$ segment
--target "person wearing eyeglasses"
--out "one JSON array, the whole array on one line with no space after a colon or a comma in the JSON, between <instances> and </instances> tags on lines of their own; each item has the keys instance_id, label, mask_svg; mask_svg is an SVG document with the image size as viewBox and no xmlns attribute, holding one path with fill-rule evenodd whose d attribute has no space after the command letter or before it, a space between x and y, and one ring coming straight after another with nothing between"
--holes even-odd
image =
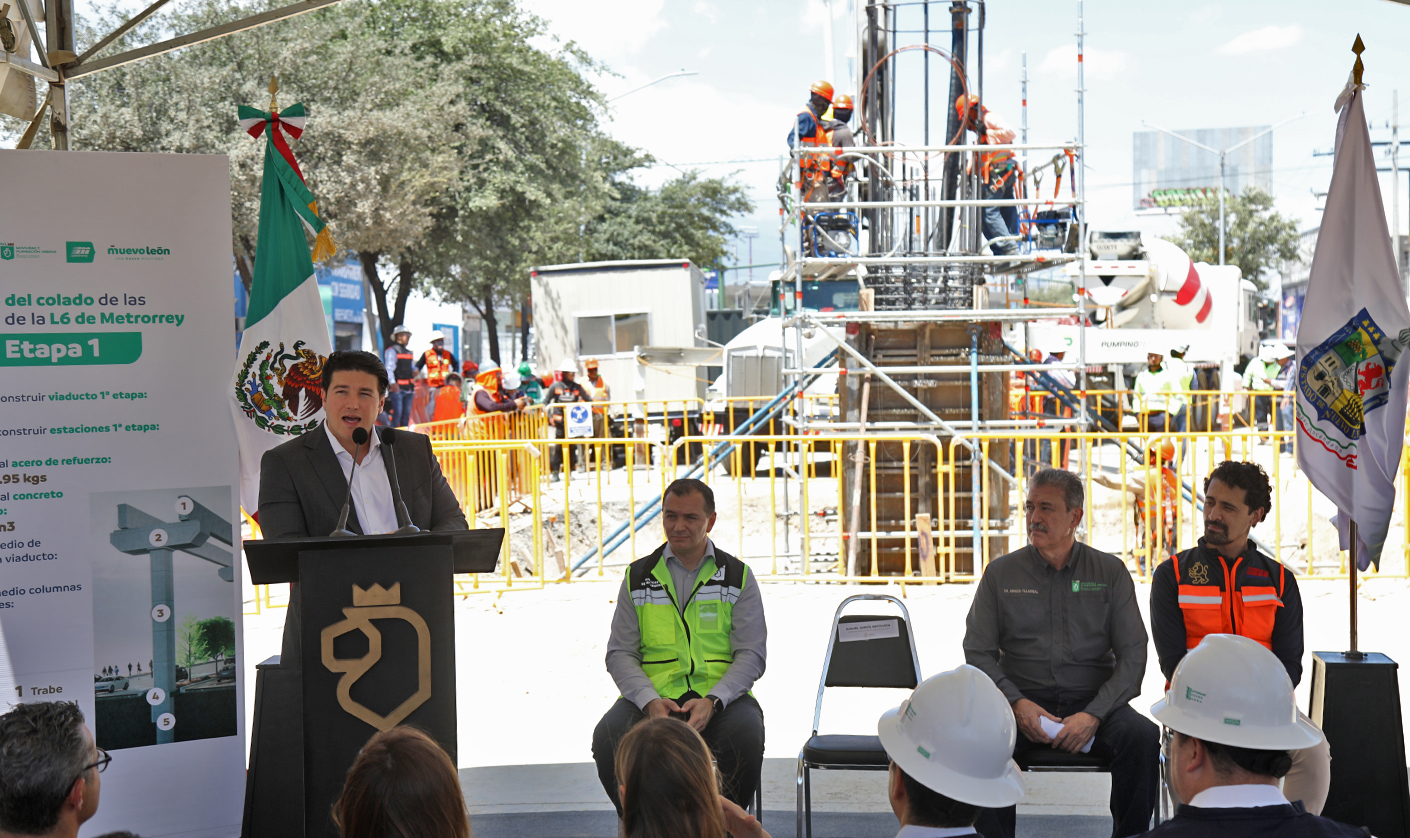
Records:
<instances>
[{"instance_id":1,"label":"person wearing eyeglasses","mask_svg":"<svg viewBox=\"0 0 1410 838\"><path fill-rule=\"evenodd\" d=\"M101 776L112 758L97 746L76 702L38 702L19 704L0 718L0 838L19 836L30 838L76 838L81 825L93 817L99 806Z\"/></svg>"}]
</instances>

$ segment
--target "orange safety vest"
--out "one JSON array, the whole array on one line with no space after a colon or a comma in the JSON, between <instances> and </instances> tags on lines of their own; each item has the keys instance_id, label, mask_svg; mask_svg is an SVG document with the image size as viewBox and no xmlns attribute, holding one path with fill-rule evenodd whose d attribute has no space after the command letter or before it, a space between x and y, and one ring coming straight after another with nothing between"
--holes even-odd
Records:
<instances>
[{"instance_id":1,"label":"orange safety vest","mask_svg":"<svg viewBox=\"0 0 1410 838\"><path fill-rule=\"evenodd\" d=\"M1278 609L1282 607L1286 570L1281 564L1254 551L1233 561L1232 566L1213 550L1199 546L1173 557L1178 587L1178 598L1185 622L1188 649L1192 649L1209 633L1227 633L1245 636L1270 649Z\"/></svg>"},{"instance_id":2,"label":"orange safety vest","mask_svg":"<svg viewBox=\"0 0 1410 838\"><path fill-rule=\"evenodd\" d=\"M424 355L428 387L444 387L446 377L453 371L453 356L446 350L437 350L433 348L427 350Z\"/></svg>"},{"instance_id":3,"label":"orange safety vest","mask_svg":"<svg viewBox=\"0 0 1410 838\"><path fill-rule=\"evenodd\" d=\"M442 387L436 394L435 403L432 420L436 422L458 419L464 416L465 411L460 399L461 394L458 388L452 387Z\"/></svg>"},{"instance_id":4,"label":"orange safety vest","mask_svg":"<svg viewBox=\"0 0 1410 838\"><path fill-rule=\"evenodd\" d=\"M826 156L817 154L800 155L800 170L802 181L798 186L805 189L807 184L816 181L819 175L825 175L830 169L830 162ZM815 127L814 135L810 139L800 136L796 138L800 146L806 146L816 148L830 146L830 133L823 128L821 117L812 113L810 109L806 108L796 115L801 116L806 114L813 120Z\"/></svg>"}]
</instances>

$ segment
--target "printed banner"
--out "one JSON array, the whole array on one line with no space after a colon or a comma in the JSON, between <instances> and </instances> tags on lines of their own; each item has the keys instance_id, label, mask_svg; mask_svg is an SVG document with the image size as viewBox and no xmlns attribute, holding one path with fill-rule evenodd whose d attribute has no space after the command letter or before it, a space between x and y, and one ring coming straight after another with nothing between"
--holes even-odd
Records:
<instances>
[{"instance_id":1,"label":"printed banner","mask_svg":"<svg viewBox=\"0 0 1410 838\"><path fill-rule=\"evenodd\" d=\"M226 393L233 333L229 162L222 156L93 153L0 150L9 195L18 196L0 224L0 617L15 685L0 701L0 713L17 701L76 700L100 746L114 757L103 777L100 807L84 834L124 830L145 836L238 836L244 787L244 714L241 636L241 556L237 493L238 463Z\"/></svg>"}]
</instances>

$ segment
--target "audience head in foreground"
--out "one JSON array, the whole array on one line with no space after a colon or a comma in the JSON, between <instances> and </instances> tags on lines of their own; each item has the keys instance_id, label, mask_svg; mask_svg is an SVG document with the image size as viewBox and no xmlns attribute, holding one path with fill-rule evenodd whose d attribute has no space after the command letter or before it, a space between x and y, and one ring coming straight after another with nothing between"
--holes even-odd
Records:
<instances>
[{"instance_id":1,"label":"audience head in foreground","mask_svg":"<svg viewBox=\"0 0 1410 838\"><path fill-rule=\"evenodd\" d=\"M885 713L878 722L878 734L890 760L888 792L890 803L902 826L957 828L973 826L980 808L996 808L1014 805L1024 796L1024 783L1019 768L1012 758L1017 729L1008 701L987 675L975 667L966 665L924 680L901 706Z\"/></svg>"},{"instance_id":2,"label":"audience head in foreground","mask_svg":"<svg viewBox=\"0 0 1410 838\"><path fill-rule=\"evenodd\" d=\"M415 728L400 726L375 734L364 746L349 770L342 794L334 806L333 816L343 838L420 838L425 835L440 838L470 838L470 826L456 770L445 751L429 736Z\"/></svg>"},{"instance_id":3,"label":"audience head in foreground","mask_svg":"<svg viewBox=\"0 0 1410 838\"><path fill-rule=\"evenodd\" d=\"M615 758L615 768L622 808L621 835L625 838L726 838L719 785L710 751L699 733L686 723L666 716L639 721L618 743Z\"/></svg>"},{"instance_id":4,"label":"audience head in foreground","mask_svg":"<svg viewBox=\"0 0 1410 838\"><path fill-rule=\"evenodd\" d=\"M1154 718L1175 732L1170 755L1171 785L1180 799L1195 807L1228 808L1213 801L1220 795L1200 796L1215 787L1266 785L1275 788L1292 765L1289 751L1312 747L1321 741L1322 733L1297 713L1293 686L1281 661L1270 651L1250 638L1229 634L1209 634L1185 656L1175 670L1166 696L1150 708Z\"/></svg>"},{"instance_id":5,"label":"audience head in foreground","mask_svg":"<svg viewBox=\"0 0 1410 838\"><path fill-rule=\"evenodd\" d=\"M21 704L0 717L0 836L76 836L80 825L89 820L99 807L100 773L110 760L106 753L98 749L77 704L66 702L38 702Z\"/></svg>"},{"instance_id":6,"label":"audience head in foreground","mask_svg":"<svg viewBox=\"0 0 1410 838\"><path fill-rule=\"evenodd\" d=\"M904 703L882 715L877 725L879 737L889 759L888 800L902 828L971 830L982 809L1014 806L1024 795L1025 788L1019 767L1012 758L1017 732L1016 722L1007 700L989 677L976 667L963 665L954 670L936 675L922 682ZM727 829L736 838L768 836L756 820L727 800L723 800Z\"/></svg>"}]
</instances>

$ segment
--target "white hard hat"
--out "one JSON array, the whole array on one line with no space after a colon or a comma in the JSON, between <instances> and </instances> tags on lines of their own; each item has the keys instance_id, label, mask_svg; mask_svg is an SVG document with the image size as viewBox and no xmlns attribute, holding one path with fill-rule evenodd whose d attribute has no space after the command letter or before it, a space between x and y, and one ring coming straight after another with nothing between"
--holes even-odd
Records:
<instances>
[{"instance_id":1,"label":"white hard hat","mask_svg":"<svg viewBox=\"0 0 1410 838\"><path fill-rule=\"evenodd\" d=\"M1210 634L1184 656L1176 669L1165 697L1150 708L1155 720L1184 735L1224 745L1257 750L1295 750L1313 747L1322 741L1322 734L1315 726L1299 717L1292 683L1282 662L1269 650L1251 638L1229 634Z\"/></svg>"},{"instance_id":2,"label":"white hard hat","mask_svg":"<svg viewBox=\"0 0 1410 838\"><path fill-rule=\"evenodd\" d=\"M494 360L486 360L484 364L480 366L476 375L480 375L501 370L500 367Z\"/></svg>"},{"instance_id":3,"label":"white hard hat","mask_svg":"<svg viewBox=\"0 0 1410 838\"><path fill-rule=\"evenodd\" d=\"M1183 355L1189 351L1190 347L1190 343L1181 343L1173 346L1171 349L1172 352L1177 352Z\"/></svg>"},{"instance_id":4,"label":"white hard hat","mask_svg":"<svg viewBox=\"0 0 1410 838\"><path fill-rule=\"evenodd\" d=\"M1012 758L1017 731L1015 719L1008 701L987 675L969 664L928 678L898 707L884 713L878 723L878 735L887 754L906 774L937 793L964 803L991 809L1015 805L1024 795L1025 787L1019 767Z\"/></svg>"},{"instance_id":5,"label":"white hard hat","mask_svg":"<svg viewBox=\"0 0 1410 838\"><path fill-rule=\"evenodd\" d=\"M502 374L502 383L505 389L512 390L518 389L522 383L522 378L516 371L507 371Z\"/></svg>"},{"instance_id":6,"label":"white hard hat","mask_svg":"<svg viewBox=\"0 0 1410 838\"><path fill-rule=\"evenodd\" d=\"M428 334L428 340L432 342L439 340L445 340L444 334L439 330L434 330Z\"/></svg>"},{"instance_id":7,"label":"white hard hat","mask_svg":"<svg viewBox=\"0 0 1410 838\"><path fill-rule=\"evenodd\" d=\"M393 328L392 333L393 336L400 334L411 334L411 330L404 325L399 324Z\"/></svg>"},{"instance_id":8,"label":"white hard hat","mask_svg":"<svg viewBox=\"0 0 1410 838\"><path fill-rule=\"evenodd\" d=\"M577 366L575 361L570 358L564 358L557 367L558 372L575 374L577 371Z\"/></svg>"}]
</instances>

